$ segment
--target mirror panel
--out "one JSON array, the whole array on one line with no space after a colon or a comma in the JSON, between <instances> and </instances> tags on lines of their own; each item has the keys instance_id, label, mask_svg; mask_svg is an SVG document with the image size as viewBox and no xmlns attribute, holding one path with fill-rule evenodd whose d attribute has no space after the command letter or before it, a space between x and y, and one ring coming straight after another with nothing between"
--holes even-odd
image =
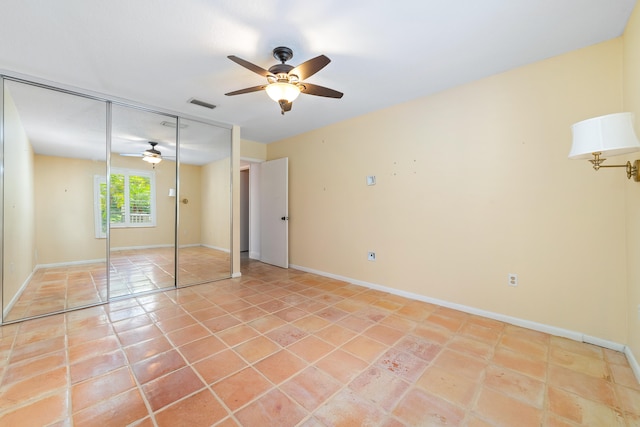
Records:
<instances>
[{"instance_id":1,"label":"mirror panel","mask_svg":"<svg viewBox=\"0 0 640 427\"><path fill-rule=\"evenodd\" d=\"M178 286L186 286L231 277L231 130L209 124L187 119L180 120L179 185L177 197L179 210L178 259L179 263Z\"/></svg>"},{"instance_id":2,"label":"mirror panel","mask_svg":"<svg viewBox=\"0 0 640 427\"><path fill-rule=\"evenodd\" d=\"M175 244L176 198L169 196L170 189L176 189L177 118L126 106L113 104L112 109L112 122L109 201L110 259L110 297L112 298L175 287ZM158 163L147 162L154 159L162 160Z\"/></svg>"},{"instance_id":3,"label":"mirror panel","mask_svg":"<svg viewBox=\"0 0 640 427\"><path fill-rule=\"evenodd\" d=\"M3 265L2 278L3 320L5 322L101 303L107 301L106 270L106 239L98 236L100 225L99 211L95 209L99 197L95 185L97 180L106 176L106 102L7 79L3 79L4 166L3 223Z\"/></svg>"}]
</instances>

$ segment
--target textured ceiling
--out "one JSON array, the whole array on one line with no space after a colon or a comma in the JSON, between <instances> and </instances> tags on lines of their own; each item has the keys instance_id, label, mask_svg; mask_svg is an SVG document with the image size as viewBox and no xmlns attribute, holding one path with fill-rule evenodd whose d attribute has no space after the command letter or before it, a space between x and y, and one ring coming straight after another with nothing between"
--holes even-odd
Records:
<instances>
[{"instance_id":1,"label":"textured ceiling","mask_svg":"<svg viewBox=\"0 0 640 427\"><path fill-rule=\"evenodd\" d=\"M352 117L430 94L480 78L620 36L636 0L331 0L313 1L255 0L14 0L0 3L0 69L68 85L210 120L241 126L241 137L260 142L271 142ZM264 83L263 78L226 59L233 54L266 68L276 63L270 51L280 44L294 49L292 66L325 53L333 62L307 81L345 92L340 100L301 95L286 116L280 115L279 107L262 92L226 97L227 92ZM186 103L193 96L218 106L212 111Z\"/></svg>"}]
</instances>

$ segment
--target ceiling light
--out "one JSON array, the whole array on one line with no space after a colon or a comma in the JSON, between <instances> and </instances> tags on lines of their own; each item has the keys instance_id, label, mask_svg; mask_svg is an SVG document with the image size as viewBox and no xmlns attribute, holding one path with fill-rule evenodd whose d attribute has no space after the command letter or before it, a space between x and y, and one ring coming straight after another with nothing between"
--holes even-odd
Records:
<instances>
[{"instance_id":1,"label":"ceiling light","mask_svg":"<svg viewBox=\"0 0 640 427\"><path fill-rule=\"evenodd\" d=\"M269 97L276 102L285 101L289 103L293 101L297 98L300 93L300 88L296 85L288 83L282 82L275 82L267 85L265 89Z\"/></svg>"},{"instance_id":2,"label":"ceiling light","mask_svg":"<svg viewBox=\"0 0 640 427\"><path fill-rule=\"evenodd\" d=\"M588 159L593 165L594 169L614 167L625 167L629 179L633 176L635 181L640 181L638 174L640 160L634 161L633 165L629 161L623 165L601 165L606 159L599 156L604 155L613 156L631 153L640 150L640 143L636 136L633 125L633 114L626 112L606 115L578 122L572 126L573 142L569 157L571 159Z\"/></svg>"},{"instance_id":3,"label":"ceiling light","mask_svg":"<svg viewBox=\"0 0 640 427\"><path fill-rule=\"evenodd\" d=\"M149 151L147 151L143 153L143 155L142 160L151 164L157 164L161 162L162 158L160 154L153 153L149 153Z\"/></svg>"}]
</instances>

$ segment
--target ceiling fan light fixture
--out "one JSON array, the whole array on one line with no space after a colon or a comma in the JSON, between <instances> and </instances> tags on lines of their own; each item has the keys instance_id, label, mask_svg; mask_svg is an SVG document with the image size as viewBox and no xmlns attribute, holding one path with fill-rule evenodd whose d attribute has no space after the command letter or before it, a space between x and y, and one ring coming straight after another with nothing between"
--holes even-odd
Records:
<instances>
[{"instance_id":1,"label":"ceiling fan light fixture","mask_svg":"<svg viewBox=\"0 0 640 427\"><path fill-rule=\"evenodd\" d=\"M265 89L269 97L276 102L284 100L288 103L292 102L299 96L300 92L300 88L296 85L290 83L280 82L275 82L267 85Z\"/></svg>"},{"instance_id":2,"label":"ceiling fan light fixture","mask_svg":"<svg viewBox=\"0 0 640 427\"><path fill-rule=\"evenodd\" d=\"M155 153L151 153L147 150L143 155L142 160L151 164L156 164L161 163L162 159L161 155Z\"/></svg>"}]
</instances>

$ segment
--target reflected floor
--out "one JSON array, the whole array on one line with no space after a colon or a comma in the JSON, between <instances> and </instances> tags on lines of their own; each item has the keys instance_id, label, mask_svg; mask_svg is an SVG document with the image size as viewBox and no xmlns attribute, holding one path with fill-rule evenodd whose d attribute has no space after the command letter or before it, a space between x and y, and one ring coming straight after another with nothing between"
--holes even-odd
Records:
<instances>
[{"instance_id":1,"label":"reflected floor","mask_svg":"<svg viewBox=\"0 0 640 427\"><path fill-rule=\"evenodd\" d=\"M107 301L107 281L104 263L79 264L78 265L43 268L36 270L19 298L5 318L8 321L66 310ZM111 297L120 297L174 286L174 256L173 247L144 249L111 251ZM182 286L224 278L230 276L230 258L229 253L201 246L184 247L179 250L179 285Z\"/></svg>"}]
</instances>

